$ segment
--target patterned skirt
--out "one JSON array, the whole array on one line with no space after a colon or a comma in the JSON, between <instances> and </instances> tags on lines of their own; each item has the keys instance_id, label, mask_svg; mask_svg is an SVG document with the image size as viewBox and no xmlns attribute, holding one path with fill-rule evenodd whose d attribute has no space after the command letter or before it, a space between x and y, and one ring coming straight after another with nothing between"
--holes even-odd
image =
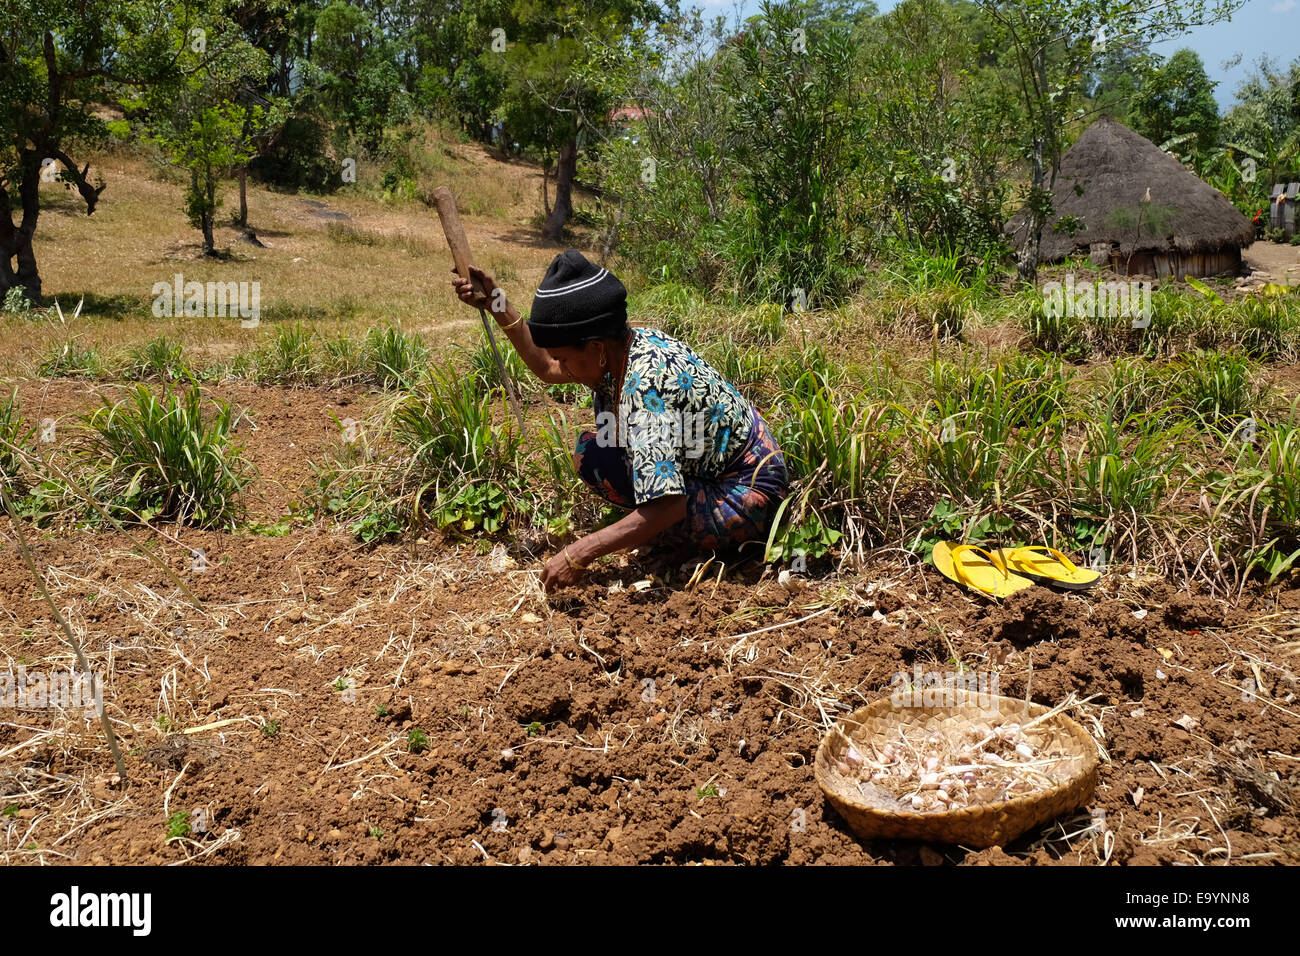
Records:
<instances>
[{"instance_id":1,"label":"patterned skirt","mask_svg":"<svg viewBox=\"0 0 1300 956\"><path fill-rule=\"evenodd\" d=\"M686 477L687 517L664 532L656 543L672 546L693 545L701 550L729 550L751 541L766 541L773 517L790 490L784 458L767 425L756 409L752 409L753 421L749 441L728 464L720 476L709 478ZM578 438L573 461L581 479L606 501L626 509L635 508L630 463L625 448L599 445L595 431L584 431Z\"/></svg>"}]
</instances>

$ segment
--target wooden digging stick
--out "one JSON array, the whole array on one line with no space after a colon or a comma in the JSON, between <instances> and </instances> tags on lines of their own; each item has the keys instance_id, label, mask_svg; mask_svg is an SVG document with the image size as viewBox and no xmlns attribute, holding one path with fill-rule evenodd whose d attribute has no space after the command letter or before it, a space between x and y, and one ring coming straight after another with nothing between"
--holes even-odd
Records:
<instances>
[{"instance_id":1,"label":"wooden digging stick","mask_svg":"<svg viewBox=\"0 0 1300 956\"><path fill-rule=\"evenodd\" d=\"M434 199L446 239L452 252L456 268L461 277L473 281L469 268L472 262L469 246L456 207L454 197L448 187L442 186L435 190ZM507 371L492 329L492 325L484 309L480 307L480 316L500 375L512 407L517 417L522 432L525 426L524 415L517 396L513 380ZM476 291L483 292L476 284Z\"/></svg>"}]
</instances>

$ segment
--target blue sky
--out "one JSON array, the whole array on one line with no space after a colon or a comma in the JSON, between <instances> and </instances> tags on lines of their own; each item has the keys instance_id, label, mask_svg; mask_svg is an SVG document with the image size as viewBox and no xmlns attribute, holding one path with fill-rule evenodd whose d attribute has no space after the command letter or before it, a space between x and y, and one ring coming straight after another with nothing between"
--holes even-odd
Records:
<instances>
[{"instance_id":1,"label":"blue sky","mask_svg":"<svg viewBox=\"0 0 1300 956\"><path fill-rule=\"evenodd\" d=\"M1226 109L1233 101L1237 85L1249 74L1251 65L1260 54L1269 54L1283 67L1300 54L1300 0L1247 0L1230 21L1194 30L1179 40L1156 45L1155 50L1166 57L1181 47L1189 47L1200 54L1210 78L1218 83L1215 92L1221 108ZM724 15L731 21L736 10L741 19L758 12L759 0L682 0L682 7L698 6L711 16ZM883 12L896 5L897 0L876 0ZM1241 64L1225 70L1224 63L1241 53Z\"/></svg>"}]
</instances>

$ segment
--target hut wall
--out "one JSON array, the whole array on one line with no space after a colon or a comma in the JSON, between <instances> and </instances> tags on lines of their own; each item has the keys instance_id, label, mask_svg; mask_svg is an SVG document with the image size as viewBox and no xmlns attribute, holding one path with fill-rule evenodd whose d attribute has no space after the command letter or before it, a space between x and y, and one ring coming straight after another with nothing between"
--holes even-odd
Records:
<instances>
[{"instance_id":1,"label":"hut wall","mask_svg":"<svg viewBox=\"0 0 1300 956\"><path fill-rule=\"evenodd\" d=\"M1200 253L1157 253L1139 252L1130 257L1112 256L1112 268L1117 272L1133 275L1149 275L1161 278L1203 277L1237 273L1241 266L1241 253L1238 247L1233 246Z\"/></svg>"}]
</instances>

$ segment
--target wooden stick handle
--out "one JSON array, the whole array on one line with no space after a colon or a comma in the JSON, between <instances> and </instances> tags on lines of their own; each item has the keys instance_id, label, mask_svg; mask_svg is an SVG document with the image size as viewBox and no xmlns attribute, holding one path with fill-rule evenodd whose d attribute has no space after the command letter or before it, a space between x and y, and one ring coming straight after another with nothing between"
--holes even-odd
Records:
<instances>
[{"instance_id":1,"label":"wooden stick handle","mask_svg":"<svg viewBox=\"0 0 1300 956\"><path fill-rule=\"evenodd\" d=\"M470 248L459 217L454 197L449 188L441 185L434 192L435 206L441 222L444 233L454 259L456 270L462 278L471 279L469 268L472 263Z\"/></svg>"},{"instance_id":2,"label":"wooden stick handle","mask_svg":"<svg viewBox=\"0 0 1300 956\"><path fill-rule=\"evenodd\" d=\"M442 186L435 189L434 195L435 205L449 246L452 252L457 272L464 278L474 282L469 270L472 260L467 239L460 221L453 194L448 187ZM513 379L506 368L492 329L492 324L484 310L480 307L480 315L486 336L509 401L514 410L522 432L525 426L524 413L517 395ZM475 283L476 291L482 294L484 290Z\"/></svg>"}]
</instances>

